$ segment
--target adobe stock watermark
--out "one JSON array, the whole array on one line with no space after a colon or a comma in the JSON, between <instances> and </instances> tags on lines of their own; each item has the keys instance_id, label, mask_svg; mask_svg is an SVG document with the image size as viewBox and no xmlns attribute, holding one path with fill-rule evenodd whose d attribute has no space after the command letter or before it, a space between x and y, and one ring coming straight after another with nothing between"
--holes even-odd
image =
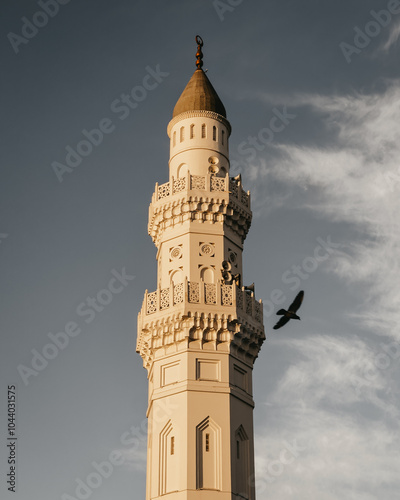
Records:
<instances>
[{"instance_id":1,"label":"adobe stock watermark","mask_svg":"<svg viewBox=\"0 0 400 500\"><path fill-rule=\"evenodd\" d=\"M49 20L57 15L60 9L60 6L68 4L71 0L39 0L37 3L42 10L35 12L30 20L25 16L21 17L22 25L20 35L13 32L8 32L7 37L16 55L20 52L20 46L21 44L25 45L37 35L40 29L44 28L48 24Z\"/></svg>"},{"instance_id":2,"label":"adobe stock watermark","mask_svg":"<svg viewBox=\"0 0 400 500\"><path fill-rule=\"evenodd\" d=\"M57 161L52 161L51 166L59 182L63 182L64 175L70 174L82 163L83 159L87 157L92 153L94 149L101 145L105 136L113 133L116 129L116 125L111 118L102 118L99 122L96 128L90 130L84 129L81 131L83 138L73 147L67 144L64 163ZM142 80L141 85L136 85L127 93L123 93L111 103L110 108L111 112L117 115L118 119L122 121L128 118L132 110L136 109L147 97L148 93L156 89L159 85L171 73L161 71L159 63L154 69L149 66L145 66L146 73Z\"/></svg>"},{"instance_id":3,"label":"adobe stock watermark","mask_svg":"<svg viewBox=\"0 0 400 500\"><path fill-rule=\"evenodd\" d=\"M65 325L64 329L54 334L51 332L47 334L51 342L45 344L40 350L34 349L31 350L32 356L29 367L20 363L17 367L18 372L25 386L29 384L31 377L37 377L49 364L49 362L55 359L61 351L65 349L69 344L71 339L76 337L82 333L82 328L77 321L68 321ZM77 306L76 311L77 316L84 319L85 324L90 324L95 318L97 314L102 312L113 300L115 295L120 294L136 276L127 275L125 266L120 273L114 269L111 272L112 276L106 287L98 291L94 297L89 296Z\"/></svg>"},{"instance_id":4,"label":"adobe stock watermark","mask_svg":"<svg viewBox=\"0 0 400 500\"><path fill-rule=\"evenodd\" d=\"M61 496L61 500L86 500L90 498L94 491L99 489L103 484L105 479L109 479L118 466L123 465L126 461L125 454L127 452L131 453L139 450L140 446L147 448L147 442L149 430L148 425L148 418L142 419L141 426L133 426L127 431L121 434L120 439L120 444L129 448L123 449L115 449L111 451L106 459L99 462L95 461L91 462L92 471L83 479L79 478L75 479L76 486L75 487L74 496L65 493ZM164 423L167 419L172 417L175 410L178 409L178 405L174 404L167 398L158 401L158 405L154 408L153 419L153 423Z\"/></svg>"},{"instance_id":5,"label":"adobe stock watermark","mask_svg":"<svg viewBox=\"0 0 400 500\"><path fill-rule=\"evenodd\" d=\"M225 17L225 13L229 12L230 13L234 11L236 7L240 5L243 1L244 0L225 0L227 1L219 0L213 0L213 6L221 22L224 21Z\"/></svg>"},{"instance_id":6,"label":"adobe stock watermark","mask_svg":"<svg viewBox=\"0 0 400 500\"><path fill-rule=\"evenodd\" d=\"M292 444L287 441L283 441L283 447L276 459L268 462L266 472L263 476L259 477L254 474L249 478L249 485L256 488L257 495L264 493L268 489L268 485L274 482L277 478L283 474L286 467L294 462L307 448L307 446L299 446L296 439L294 439Z\"/></svg>"},{"instance_id":7,"label":"adobe stock watermark","mask_svg":"<svg viewBox=\"0 0 400 500\"><path fill-rule=\"evenodd\" d=\"M377 11L371 10L370 13L373 19L366 23L363 30L357 26L353 27L355 32L353 41L354 45L342 41L339 46L347 62L350 63L354 54L359 54L370 44L371 40L379 36L383 28L387 27L393 19L393 16L400 14L400 0L389 0L387 7L388 8Z\"/></svg>"},{"instance_id":8,"label":"adobe stock watermark","mask_svg":"<svg viewBox=\"0 0 400 500\"><path fill-rule=\"evenodd\" d=\"M246 165L250 162L255 160L258 154L274 141L276 134L282 133L290 124L294 120L298 117L293 113L289 113L285 104L280 111L277 107L273 107L273 116L269 122L269 126L259 130L257 136L248 136L247 140L241 142L237 148L237 156L243 157ZM230 163L230 167L231 175L235 175L239 173L242 162L234 159L234 156Z\"/></svg>"},{"instance_id":9,"label":"adobe stock watermark","mask_svg":"<svg viewBox=\"0 0 400 500\"><path fill-rule=\"evenodd\" d=\"M316 239L319 244L314 248L313 255L306 256L303 260L300 265L293 265L281 275L281 281L286 285L292 285L288 287L292 291L299 290L302 280L307 280L319 267L322 263L329 259L342 245L338 243L334 243L329 234L324 241L320 236ZM268 299L263 299L263 306L264 316L269 317L272 315L276 307L281 305L286 302L287 298L283 291L280 289L273 289Z\"/></svg>"}]
</instances>

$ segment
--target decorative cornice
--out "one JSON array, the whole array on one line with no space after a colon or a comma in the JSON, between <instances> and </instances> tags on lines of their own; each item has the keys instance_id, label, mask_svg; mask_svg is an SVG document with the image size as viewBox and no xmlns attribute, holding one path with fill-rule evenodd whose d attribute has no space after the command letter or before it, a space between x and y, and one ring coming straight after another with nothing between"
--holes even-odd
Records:
<instances>
[{"instance_id":1,"label":"decorative cornice","mask_svg":"<svg viewBox=\"0 0 400 500\"><path fill-rule=\"evenodd\" d=\"M148 232L158 247L162 236L162 232L169 226L175 226L188 220L215 223L225 223L235 232L241 237L242 242L244 241L251 225L252 215L251 211L243 206L227 193L226 194L220 193L218 197L204 196L189 196L175 197L175 199L169 199L164 202L159 202L150 205L149 215Z\"/></svg>"},{"instance_id":2,"label":"decorative cornice","mask_svg":"<svg viewBox=\"0 0 400 500\"><path fill-rule=\"evenodd\" d=\"M228 352L249 365L252 366L266 337L261 323L258 327L251 324L243 317L218 313L188 312L184 315L177 313L153 319L152 321L142 322L142 315L138 319L138 337L136 351L142 356L144 368L150 370L154 360L156 351L162 350L168 356L171 352L171 346L175 344L177 352L188 349L202 350L203 349Z\"/></svg>"},{"instance_id":3,"label":"decorative cornice","mask_svg":"<svg viewBox=\"0 0 400 500\"><path fill-rule=\"evenodd\" d=\"M229 122L226 118L219 114L212 111L199 110L197 111L188 111L180 114L173 118L169 123L167 127L167 131L169 139L171 136L171 131L174 125L183 119L201 117L205 117L213 119L224 124L227 128L228 134L228 138L231 133L231 126Z\"/></svg>"}]
</instances>

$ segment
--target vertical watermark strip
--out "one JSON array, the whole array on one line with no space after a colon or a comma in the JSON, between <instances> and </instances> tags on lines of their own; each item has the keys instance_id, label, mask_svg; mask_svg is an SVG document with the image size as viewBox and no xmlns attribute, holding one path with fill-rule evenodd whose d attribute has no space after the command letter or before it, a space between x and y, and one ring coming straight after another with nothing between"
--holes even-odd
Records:
<instances>
[{"instance_id":1,"label":"vertical watermark strip","mask_svg":"<svg viewBox=\"0 0 400 500\"><path fill-rule=\"evenodd\" d=\"M16 493L17 477L17 453L16 416L16 385L7 385L7 406L8 410L7 417L8 415L7 432L7 466L8 464L7 473L7 487L10 492Z\"/></svg>"}]
</instances>

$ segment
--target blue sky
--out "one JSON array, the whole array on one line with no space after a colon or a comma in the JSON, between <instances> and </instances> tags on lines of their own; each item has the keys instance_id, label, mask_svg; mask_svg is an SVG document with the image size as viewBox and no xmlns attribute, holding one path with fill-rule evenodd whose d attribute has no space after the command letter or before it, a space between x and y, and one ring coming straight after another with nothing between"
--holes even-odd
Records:
<instances>
[{"instance_id":1,"label":"blue sky","mask_svg":"<svg viewBox=\"0 0 400 500\"><path fill-rule=\"evenodd\" d=\"M399 490L399 284L400 74L399 62L400 3L395 0L301 1L290 0L225 2L93 0L54 3L5 0L0 24L2 37L2 181L0 186L1 358L2 486L6 498L6 435L7 385L17 385L17 499L77 499L76 488L96 470L95 465L120 455L124 461L87 495L95 500L145 498L145 477L147 380L140 356L135 353L136 319L146 289L156 289L156 250L147 232L148 207L156 182L167 182L169 145L166 129L176 101L195 69L195 34L204 38L204 69L225 106L232 129L230 144L232 176L241 172L245 188L251 191L253 221L244 250L244 282L256 282L256 295L264 301L266 341L255 364L254 379L257 488L258 500L338 500L395 500ZM275 317L273 300L279 290L289 302L300 289L306 290L299 321L274 333ZM56 174L53 163L68 165L65 158L92 130L102 128L97 143L76 165ZM146 81L153 85L128 113L117 111L124 94ZM32 368L33 358L44 350L54 358L36 365L36 375L21 376L21 366ZM69 330L68 344L56 352L45 346L57 337L61 343ZM96 310L89 301L102 290L105 306ZM290 464L281 460L286 450L292 450ZM43 4L51 12L45 20Z\"/></svg>"}]
</instances>

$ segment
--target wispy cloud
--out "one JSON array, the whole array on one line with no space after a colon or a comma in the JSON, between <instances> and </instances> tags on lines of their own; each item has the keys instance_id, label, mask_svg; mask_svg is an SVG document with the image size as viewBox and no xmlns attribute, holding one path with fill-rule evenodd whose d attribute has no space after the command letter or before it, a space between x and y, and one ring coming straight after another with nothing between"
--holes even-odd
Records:
<instances>
[{"instance_id":1,"label":"wispy cloud","mask_svg":"<svg viewBox=\"0 0 400 500\"><path fill-rule=\"evenodd\" d=\"M253 203L258 214L278 208L284 203L287 208L310 210L317 216L331 222L348 224L352 229L353 238L346 242L347 250L330 260L330 271L351 285L362 286L365 308L357 311L358 316L367 328L379 326L378 334L400 338L400 311L398 307L400 300L400 262L398 257L400 249L400 199L398 195L400 184L400 106L400 93L399 82L386 82L386 90L380 94L343 96L297 95L281 99L290 107L306 107L330 137L330 146L291 144L277 144L269 151L270 157L268 161L264 158L259 165L249 165L246 173L251 184ZM270 101L272 97L265 94L262 99Z\"/></svg>"},{"instance_id":2,"label":"wispy cloud","mask_svg":"<svg viewBox=\"0 0 400 500\"><path fill-rule=\"evenodd\" d=\"M387 40L383 45L381 48L382 51L387 52L391 49L392 46L396 44L400 35L400 22L394 25L393 25L390 31L389 36Z\"/></svg>"},{"instance_id":3,"label":"wispy cloud","mask_svg":"<svg viewBox=\"0 0 400 500\"><path fill-rule=\"evenodd\" d=\"M147 445L145 441L143 441L138 449L134 447L128 448L122 448L118 450L124 458L124 463L125 467L127 467L132 470L136 470L142 472L146 472L147 454Z\"/></svg>"},{"instance_id":4,"label":"wispy cloud","mask_svg":"<svg viewBox=\"0 0 400 500\"><path fill-rule=\"evenodd\" d=\"M275 391L267 401L266 426L257 436L256 443L257 483L260 498L317 498L323 500L336 500L340 498L363 500L380 497L391 498L400 486L398 472L400 465L398 450L400 444L398 418L399 413L398 400L388 398L387 373L377 371L374 377L370 376L365 390L357 391L353 382L366 376L366 368L375 355L363 341L356 337L347 338L330 335L314 334L308 338L300 340L279 340L290 349L294 349L297 360L289 368L278 383ZM285 442L295 442L302 448L297 457L278 475L272 476L274 461L280 454Z\"/></svg>"}]
</instances>

